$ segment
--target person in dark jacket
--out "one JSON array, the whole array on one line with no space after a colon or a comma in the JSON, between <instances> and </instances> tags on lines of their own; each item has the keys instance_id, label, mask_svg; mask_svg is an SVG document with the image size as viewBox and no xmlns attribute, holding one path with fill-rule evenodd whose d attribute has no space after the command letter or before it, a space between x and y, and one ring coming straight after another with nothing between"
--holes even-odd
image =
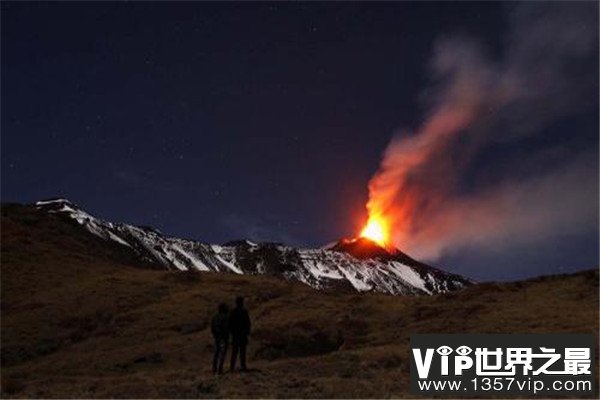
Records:
<instances>
[{"instance_id":1,"label":"person in dark jacket","mask_svg":"<svg viewBox=\"0 0 600 400\"><path fill-rule=\"evenodd\" d=\"M230 312L229 319L229 326L232 337L232 349L230 370L234 371L238 353L240 357L240 371L247 371L246 362L246 349L250 332L251 324L248 312L244 307L244 297L236 297L236 307Z\"/></svg>"},{"instance_id":2,"label":"person in dark jacket","mask_svg":"<svg viewBox=\"0 0 600 400\"><path fill-rule=\"evenodd\" d=\"M224 302L218 305L218 313L212 318L211 325L211 330L215 343L215 349L212 366L213 374L222 374L224 362L226 355L229 336L229 319L228 314L229 308Z\"/></svg>"}]
</instances>

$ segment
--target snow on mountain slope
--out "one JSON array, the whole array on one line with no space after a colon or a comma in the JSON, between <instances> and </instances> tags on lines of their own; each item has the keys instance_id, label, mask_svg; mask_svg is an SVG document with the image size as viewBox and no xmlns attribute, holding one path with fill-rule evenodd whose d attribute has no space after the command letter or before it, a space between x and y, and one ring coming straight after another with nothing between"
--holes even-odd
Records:
<instances>
[{"instance_id":1,"label":"snow on mountain slope","mask_svg":"<svg viewBox=\"0 0 600 400\"><path fill-rule=\"evenodd\" d=\"M299 249L275 243L254 243L246 240L229 242L223 245L211 245L189 240L165 236L156 229L109 222L93 217L66 199L56 199L36 202L38 210L59 215L75 222L90 233L100 238L110 245L119 246L143 263L161 266L167 269L210 271L243 274L268 274L302 282L316 289L329 290L340 288L348 288L360 291L373 291L397 295L407 295L432 294L457 290L471 284L470 280L455 274L451 274L418 262L398 250L391 252L366 239L343 240L320 249Z\"/></svg>"}]
</instances>

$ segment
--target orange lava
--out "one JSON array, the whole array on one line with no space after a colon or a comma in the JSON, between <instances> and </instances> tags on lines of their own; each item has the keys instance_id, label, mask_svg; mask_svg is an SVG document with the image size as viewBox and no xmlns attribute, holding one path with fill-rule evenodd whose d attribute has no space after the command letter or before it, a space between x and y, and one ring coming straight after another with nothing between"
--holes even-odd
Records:
<instances>
[{"instance_id":1,"label":"orange lava","mask_svg":"<svg viewBox=\"0 0 600 400\"><path fill-rule=\"evenodd\" d=\"M381 217L371 216L368 221L366 225L361 232L360 236L371 240L383 247L386 247L389 242L389 227L385 220Z\"/></svg>"}]
</instances>

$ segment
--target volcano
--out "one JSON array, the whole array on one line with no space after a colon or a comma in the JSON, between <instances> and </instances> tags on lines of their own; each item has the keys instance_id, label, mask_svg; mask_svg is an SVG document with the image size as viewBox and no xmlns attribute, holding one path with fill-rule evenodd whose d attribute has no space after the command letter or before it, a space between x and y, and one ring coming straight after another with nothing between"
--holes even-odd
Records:
<instances>
[{"instance_id":1,"label":"volcano","mask_svg":"<svg viewBox=\"0 0 600 400\"><path fill-rule=\"evenodd\" d=\"M381 246L376 242L367 238L361 237L353 238L343 239L336 243L330 250L345 252L359 259L387 259L397 252L397 249L391 250L387 249Z\"/></svg>"},{"instance_id":2,"label":"volcano","mask_svg":"<svg viewBox=\"0 0 600 400\"><path fill-rule=\"evenodd\" d=\"M298 248L279 243L258 243L245 239L233 241L220 245L167 236L154 228L107 221L94 217L67 199L51 199L28 205L14 205L21 213L31 214L31 219L44 219L47 223L57 225L70 225L72 229L57 228L57 232L77 232L77 236L91 237L103 249L107 255L130 265L146 268L187 271L192 270L211 272L255 275L260 274L275 276L291 281L298 281L319 290L371 291L395 295L429 295L462 289L474 282L464 277L440 270L413 259L398 249L385 248L364 237L341 240L324 248ZM27 229L36 229L34 224Z\"/></svg>"}]
</instances>

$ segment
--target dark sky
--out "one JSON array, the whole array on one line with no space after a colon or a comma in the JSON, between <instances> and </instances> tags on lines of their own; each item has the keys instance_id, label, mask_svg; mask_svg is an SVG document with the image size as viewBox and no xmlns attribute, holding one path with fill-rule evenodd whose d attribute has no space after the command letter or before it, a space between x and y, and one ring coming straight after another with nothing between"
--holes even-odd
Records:
<instances>
[{"instance_id":1,"label":"dark sky","mask_svg":"<svg viewBox=\"0 0 600 400\"><path fill-rule=\"evenodd\" d=\"M240 237L281 241L300 246L317 246L355 233L364 221L369 179L377 171L383 151L397 128L421 124L426 111L420 98L430 79L428 66L436 40L452 35L475 37L484 44L491 59L501 56L511 4L491 3L220 3L2 3L2 118L2 201L30 202L49 197L66 197L97 217L117 221L154 226L169 234L211 242L221 242ZM496 252L481 249L455 252L436 261L446 269L481 279L508 279L598 266L598 228L564 237L553 236L541 243L516 245L510 251ZM589 113L577 116L577 132L569 131L570 139L580 147L598 148L598 103L596 89ZM514 157L524 151L507 146L491 152L490 159ZM565 130L555 123L553 136L564 137ZM597 73L589 86L597 89ZM571 127L574 120L560 122Z\"/></svg>"}]
</instances>

